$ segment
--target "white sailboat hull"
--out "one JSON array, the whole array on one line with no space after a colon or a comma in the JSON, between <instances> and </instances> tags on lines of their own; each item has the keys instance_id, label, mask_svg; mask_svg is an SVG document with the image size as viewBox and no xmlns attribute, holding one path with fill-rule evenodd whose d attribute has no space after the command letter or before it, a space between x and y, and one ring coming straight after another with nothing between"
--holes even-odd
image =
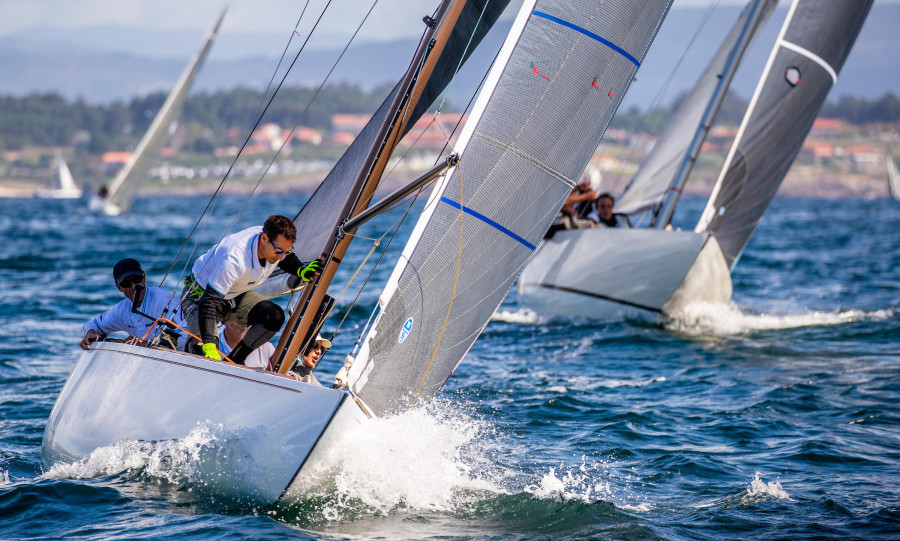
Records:
<instances>
[{"instance_id":1,"label":"white sailboat hull","mask_svg":"<svg viewBox=\"0 0 900 541\"><path fill-rule=\"evenodd\" d=\"M311 482L305 472L321 469L312 453L330 426L336 416L344 424L366 417L346 392L298 382L286 377L175 352L111 343L98 343L83 354L57 400L44 433L42 449L42 465L46 470L58 462L72 462L88 458L96 450L128 441L155 443L182 440L200 427L211 431L216 437L200 451L198 484L218 495L249 503L273 503L282 498L293 483Z\"/></svg>"},{"instance_id":2,"label":"white sailboat hull","mask_svg":"<svg viewBox=\"0 0 900 541\"><path fill-rule=\"evenodd\" d=\"M731 298L732 287L729 270L714 238L706 234L656 230L599 228L556 232L552 239L543 242L519 279L520 303L543 314L604 320L638 317L652 319L663 314L671 314L688 304L696 302L724 302Z\"/></svg>"},{"instance_id":3,"label":"white sailboat hull","mask_svg":"<svg viewBox=\"0 0 900 541\"><path fill-rule=\"evenodd\" d=\"M38 190L34 192L34 197L45 199L79 199L82 195L82 190L75 188L77 189L50 189Z\"/></svg>"}]
</instances>

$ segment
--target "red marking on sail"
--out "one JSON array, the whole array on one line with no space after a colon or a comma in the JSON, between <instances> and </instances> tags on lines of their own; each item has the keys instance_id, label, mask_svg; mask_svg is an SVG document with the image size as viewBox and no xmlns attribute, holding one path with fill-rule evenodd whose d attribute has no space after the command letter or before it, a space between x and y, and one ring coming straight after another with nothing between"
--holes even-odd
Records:
<instances>
[{"instance_id":1,"label":"red marking on sail","mask_svg":"<svg viewBox=\"0 0 900 541\"><path fill-rule=\"evenodd\" d=\"M533 66L532 69L533 73L537 74L550 81L550 78L543 74L544 73L539 72L536 66Z\"/></svg>"},{"instance_id":2,"label":"red marking on sail","mask_svg":"<svg viewBox=\"0 0 900 541\"><path fill-rule=\"evenodd\" d=\"M608 97L615 97L615 94L610 91L609 93L608 91Z\"/></svg>"},{"instance_id":3,"label":"red marking on sail","mask_svg":"<svg viewBox=\"0 0 900 541\"><path fill-rule=\"evenodd\" d=\"M591 86L596 88L600 90L602 90L602 88L598 85L596 83L596 79L595 77L591 84Z\"/></svg>"}]
</instances>

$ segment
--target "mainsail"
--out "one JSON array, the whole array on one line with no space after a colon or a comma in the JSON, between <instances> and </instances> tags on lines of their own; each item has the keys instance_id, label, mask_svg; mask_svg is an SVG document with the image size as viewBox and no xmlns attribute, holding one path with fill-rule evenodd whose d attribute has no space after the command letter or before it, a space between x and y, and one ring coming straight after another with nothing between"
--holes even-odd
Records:
<instances>
[{"instance_id":1,"label":"mainsail","mask_svg":"<svg viewBox=\"0 0 900 541\"><path fill-rule=\"evenodd\" d=\"M710 199L694 231L714 233L729 267L734 266L775 194L798 152L852 47L871 6L873 0L859 0L851 2L836 2L829 0L794 0L763 74Z\"/></svg>"},{"instance_id":2,"label":"mainsail","mask_svg":"<svg viewBox=\"0 0 900 541\"><path fill-rule=\"evenodd\" d=\"M729 61L752 39L774 8L777 0L767 0L759 3L761 12L753 22L746 39L742 34L754 7L754 1L748 4L691 90L684 100L631 181L616 202L616 213L635 214L660 206L668 188L684 158L707 108L713 99ZM747 42L740 42L743 37Z\"/></svg>"},{"instance_id":3,"label":"mainsail","mask_svg":"<svg viewBox=\"0 0 900 541\"><path fill-rule=\"evenodd\" d=\"M102 207L103 212L110 215L118 215L129 211L141 184L156 159L169 132L169 128L178 118L188 91L212 45L228 8L224 8L212 28L206 36L203 43L184 70L131 157L109 187L105 201Z\"/></svg>"},{"instance_id":4,"label":"mainsail","mask_svg":"<svg viewBox=\"0 0 900 541\"><path fill-rule=\"evenodd\" d=\"M446 175L434 191L379 301L380 312L350 370L351 387L378 414L398 411L437 393L471 346L534 251L599 142L670 6L669 0L638 2L617 1L528 1L524 3L456 146L461 151L460 166Z\"/></svg>"}]
</instances>

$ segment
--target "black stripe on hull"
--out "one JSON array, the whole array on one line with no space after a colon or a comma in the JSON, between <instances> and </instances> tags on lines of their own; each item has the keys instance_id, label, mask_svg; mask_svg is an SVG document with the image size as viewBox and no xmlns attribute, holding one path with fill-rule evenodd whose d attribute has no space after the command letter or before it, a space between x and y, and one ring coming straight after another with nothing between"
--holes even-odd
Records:
<instances>
[{"instance_id":1,"label":"black stripe on hull","mask_svg":"<svg viewBox=\"0 0 900 541\"><path fill-rule=\"evenodd\" d=\"M662 314L662 310L652 307L628 301L607 296L571 288L549 284L542 283L538 284L526 284L526 286L535 286L543 288L557 290L598 299L644 310L660 314Z\"/></svg>"}]
</instances>

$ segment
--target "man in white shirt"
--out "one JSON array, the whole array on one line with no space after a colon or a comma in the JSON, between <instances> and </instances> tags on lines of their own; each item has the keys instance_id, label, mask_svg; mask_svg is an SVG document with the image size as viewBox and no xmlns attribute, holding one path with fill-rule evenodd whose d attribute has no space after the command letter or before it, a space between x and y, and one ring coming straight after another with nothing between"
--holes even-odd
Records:
<instances>
[{"instance_id":1,"label":"man in white shirt","mask_svg":"<svg viewBox=\"0 0 900 541\"><path fill-rule=\"evenodd\" d=\"M219 334L219 349L223 355L230 356L231 352L237 345L244 336L248 329L248 327L227 320ZM266 370L268 369L269 360L275 352L275 346L270 342L266 342L259 347L251 352L244 361L244 365L250 368L256 368Z\"/></svg>"},{"instance_id":2,"label":"man in white shirt","mask_svg":"<svg viewBox=\"0 0 900 541\"><path fill-rule=\"evenodd\" d=\"M263 226L255 226L226 237L194 262L191 275L186 278L181 306L190 332L200 336L199 352L211 359L220 360L216 324L220 321L232 321L249 327L244 336L231 352L230 360L243 365L250 353L271 339L284 323L284 312L279 306L252 290L265 282L278 268L307 283L319 274L319 260L304 263L292 252L297 230L290 218L279 215L268 216Z\"/></svg>"},{"instance_id":3,"label":"man in white shirt","mask_svg":"<svg viewBox=\"0 0 900 541\"><path fill-rule=\"evenodd\" d=\"M118 290L127 297L102 314L86 322L83 328L84 336L80 344L83 349L88 350L92 342L104 338L111 332L125 331L133 341L144 336L157 318L164 317L182 327L186 327L179 305L172 292L154 286L147 288L145 274L137 260L130 258L125 258L116 263L113 269L113 276ZM176 348L182 348L186 340L186 334L176 331L165 333L161 345ZM136 305L138 312L132 311Z\"/></svg>"}]
</instances>

